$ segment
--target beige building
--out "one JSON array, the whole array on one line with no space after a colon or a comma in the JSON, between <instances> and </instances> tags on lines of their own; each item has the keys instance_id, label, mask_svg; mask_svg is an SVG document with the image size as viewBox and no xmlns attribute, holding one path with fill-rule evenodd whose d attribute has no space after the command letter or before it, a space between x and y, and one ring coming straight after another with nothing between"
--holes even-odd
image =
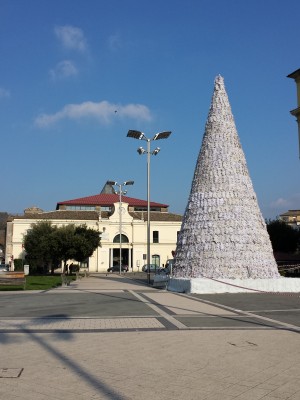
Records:
<instances>
[{"instance_id":1,"label":"beige building","mask_svg":"<svg viewBox=\"0 0 300 400\"><path fill-rule=\"evenodd\" d=\"M290 210L284 213L279 216L279 219L294 228L300 228L300 210Z\"/></svg>"},{"instance_id":2,"label":"beige building","mask_svg":"<svg viewBox=\"0 0 300 400\"><path fill-rule=\"evenodd\" d=\"M105 272L109 266L119 263L121 249L122 263L129 265L129 271L138 271L146 263L147 243L147 202L139 199L122 196L121 211L121 221L120 217L120 208L119 195L109 192L112 189L105 186L100 194L92 196L60 202L58 203L55 211L45 212L35 207L26 209L23 216L9 217L7 224L6 247L6 262L15 259L24 258L26 253L22 246L24 236L33 223L46 220L59 227L69 224L84 225L99 232L101 239L101 245L87 261L86 265L90 272ZM168 205L159 203L150 202L150 257L151 263L161 266L166 263L167 259L172 258L172 251L176 249L177 235L181 227L182 215L168 213Z\"/></svg>"}]
</instances>

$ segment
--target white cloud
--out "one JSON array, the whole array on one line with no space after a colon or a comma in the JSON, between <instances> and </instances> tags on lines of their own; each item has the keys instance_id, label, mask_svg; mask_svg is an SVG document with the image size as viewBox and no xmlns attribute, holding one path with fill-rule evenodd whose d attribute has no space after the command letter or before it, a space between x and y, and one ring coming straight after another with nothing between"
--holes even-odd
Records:
<instances>
[{"instance_id":1,"label":"white cloud","mask_svg":"<svg viewBox=\"0 0 300 400\"><path fill-rule=\"evenodd\" d=\"M65 119L74 120L79 120L85 118L90 118L98 120L101 123L109 123L113 121L113 118L119 117L130 118L138 120L150 121L152 118L150 110L146 106L139 104L118 105L104 101L97 103L89 101L78 104L69 104L63 107L63 109L53 114L40 114L35 120L35 125L42 128L45 128L58 122Z\"/></svg>"},{"instance_id":2,"label":"white cloud","mask_svg":"<svg viewBox=\"0 0 300 400\"><path fill-rule=\"evenodd\" d=\"M72 26L67 25L63 26L55 27L54 31L56 36L61 42L64 47L68 49L80 51L81 52L85 52L87 49L87 44L83 31L79 28Z\"/></svg>"},{"instance_id":3,"label":"white cloud","mask_svg":"<svg viewBox=\"0 0 300 400\"><path fill-rule=\"evenodd\" d=\"M276 199L276 200L272 202L270 206L275 209L285 207L289 207L289 206L291 202L289 199L280 198Z\"/></svg>"},{"instance_id":4,"label":"white cloud","mask_svg":"<svg viewBox=\"0 0 300 400\"><path fill-rule=\"evenodd\" d=\"M111 51L115 51L122 47L121 39L119 34L113 34L115 35L111 35L108 39L108 44L109 48Z\"/></svg>"},{"instance_id":5,"label":"white cloud","mask_svg":"<svg viewBox=\"0 0 300 400\"><path fill-rule=\"evenodd\" d=\"M50 75L53 80L68 78L74 76L78 75L78 70L73 62L69 60L65 60L60 62L55 66L55 68L50 70Z\"/></svg>"},{"instance_id":6,"label":"white cloud","mask_svg":"<svg viewBox=\"0 0 300 400\"><path fill-rule=\"evenodd\" d=\"M8 98L10 97L10 93L9 91L5 89L0 87L0 98Z\"/></svg>"},{"instance_id":7,"label":"white cloud","mask_svg":"<svg viewBox=\"0 0 300 400\"><path fill-rule=\"evenodd\" d=\"M272 216L272 218L290 210L300 209L300 193L296 193L285 197L285 198L281 197L273 201L267 208L265 207L264 213L267 217Z\"/></svg>"}]
</instances>

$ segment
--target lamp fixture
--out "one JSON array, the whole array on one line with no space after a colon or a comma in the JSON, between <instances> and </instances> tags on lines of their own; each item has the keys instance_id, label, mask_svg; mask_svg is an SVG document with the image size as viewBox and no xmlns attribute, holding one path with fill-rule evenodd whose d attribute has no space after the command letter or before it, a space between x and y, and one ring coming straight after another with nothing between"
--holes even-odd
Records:
<instances>
[{"instance_id":1,"label":"lamp fixture","mask_svg":"<svg viewBox=\"0 0 300 400\"><path fill-rule=\"evenodd\" d=\"M137 150L138 154L141 155L145 153L146 151L143 147L139 147Z\"/></svg>"},{"instance_id":2,"label":"lamp fixture","mask_svg":"<svg viewBox=\"0 0 300 400\"><path fill-rule=\"evenodd\" d=\"M150 154L154 155L157 155L159 153L160 149L158 146L155 150L152 150L154 151Z\"/></svg>"}]
</instances>

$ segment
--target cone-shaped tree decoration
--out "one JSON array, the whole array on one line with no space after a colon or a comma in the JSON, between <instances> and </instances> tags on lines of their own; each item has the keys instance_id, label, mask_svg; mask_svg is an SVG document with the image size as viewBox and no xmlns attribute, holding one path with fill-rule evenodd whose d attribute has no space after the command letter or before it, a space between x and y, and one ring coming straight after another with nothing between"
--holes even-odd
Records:
<instances>
[{"instance_id":1,"label":"cone-shaped tree decoration","mask_svg":"<svg viewBox=\"0 0 300 400\"><path fill-rule=\"evenodd\" d=\"M222 77L218 76L215 80L215 86L202 144L195 170L190 194L177 244L174 269L174 278L199 278L203 277L214 278L241 279L254 278L277 278L279 275L265 223L258 206L257 200L248 171L244 154L241 146Z\"/></svg>"}]
</instances>

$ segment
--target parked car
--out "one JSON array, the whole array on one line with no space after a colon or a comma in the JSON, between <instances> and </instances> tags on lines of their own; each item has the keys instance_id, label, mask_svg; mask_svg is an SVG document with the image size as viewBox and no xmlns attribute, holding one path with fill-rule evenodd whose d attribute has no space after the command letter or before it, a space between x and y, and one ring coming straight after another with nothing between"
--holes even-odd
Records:
<instances>
[{"instance_id":1,"label":"parked car","mask_svg":"<svg viewBox=\"0 0 300 400\"><path fill-rule=\"evenodd\" d=\"M157 272L157 274L160 270L160 267L154 264L145 264L144 266L143 264L142 271L145 272Z\"/></svg>"},{"instance_id":2,"label":"parked car","mask_svg":"<svg viewBox=\"0 0 300 400\"><path fill-rule=\"evenodd\" d=\"M9 270L9 265L7 264L0 264L0 272L8 272Z\"/></svg>"},{"instance_id":3,"label":"parked car","mask_svg":"<svg viewBox=\"0 0 300 400\"><path fill-rule=\"evenodd\" d=\"M118 264L108 268L107 271L108 272L120 272L120 265ZM122 264L121 267L121 272L128 272L128 265L126 265Z\"/></svg>"}]
</instances>

